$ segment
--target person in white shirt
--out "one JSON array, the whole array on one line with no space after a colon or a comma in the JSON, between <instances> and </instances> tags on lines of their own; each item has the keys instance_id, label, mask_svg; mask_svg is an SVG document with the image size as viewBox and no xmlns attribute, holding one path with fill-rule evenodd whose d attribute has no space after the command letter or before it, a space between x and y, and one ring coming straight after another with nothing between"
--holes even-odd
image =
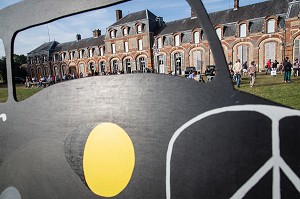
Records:
<instances>
[{"instance_id":1,"label":"person in white shirt","mask_svg":"<svg viewBox=\"0 0 300 199\"><path fill-rule=\"evenodd\" d=\"M240 63L240 59L238 59L235 64L234 63L232 70L233 68L234 74L236 77L236 84L239 88L240 87L241 77L242 64Z\"/></svg>"}]
</instances>

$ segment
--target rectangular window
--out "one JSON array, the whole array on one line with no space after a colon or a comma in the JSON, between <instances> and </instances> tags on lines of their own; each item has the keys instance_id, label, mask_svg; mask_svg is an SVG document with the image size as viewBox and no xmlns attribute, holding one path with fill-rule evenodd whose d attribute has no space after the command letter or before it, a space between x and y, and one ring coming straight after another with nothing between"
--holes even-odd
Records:
<instances>
[{"instance_id":1,"label":"rectangular window","mask_svg":"<svg viewBox=\"0 0 300 199\"><path fill-rule=\"evenodd\" d=\"M142 25L138 25L137 30L138 28L138 33L141 33L142 31Z\"/></svg>"},{"instance_id":2,"label":"rectangular window","mask_svg":"<svg viewBox=\"0 0 300 199\"><path fill-rule=\"evenodd\" d=\"M179 46L180 44L180 39L179 35L176 35L175 38L175 46Z\"/></svg>"},{"instance_id":3,"label":"rectangular window","mask_svg":"<svg viewBox=\"0 0 300 199\"><path fill-rule=\"evenodd\" d=\"M83 57L83 50L80 50L79 57L81 60Z\"/></svg>"},{"instance_id":4,"label":"rectangular window","mask_svg":"<svg viewBox=\"0 0 300 199\"><path fill-rule=\"evenodd\" d=\"M116 52L115 44L113 43L111 46L112 50L112 54L115 54Z\"/></svg>"},{"instance_id":5,"label":"rectangular window","mask_svg":"<svg viewBox=\"0 0 300 199\"><path fill-rule=\"evenodd\" d=\"M102 46L100 49L100 56L104 56L104 51Z\"/></svg>"},{"instance_id":6,"label":"rectangular window","mask_svg":"<svg viewBox=\"0 0 300 199\"><path fill-rule=\"evenodd\" d=\"M142 39L139 39L138 42L138 49L139 51L143 50L143 44Z\"/></svg>"},{"instance_id":7,"label":"rectangular window","mask_svg":"<svg viewBox=\"0 0 300 199\"><path fill-rule=\"evenodd\" d=\"M93 57L93 49L90 49L89 52L89 56L92 57Z\"/></svg>"},{"instance_id":8,"label":"rectangular window","mask_svg":"<svg viewBox=\"0 0 300 199\"><path fill-rule=\"evenodd\" d=\"M217 37L218 35L219 40L221 40L222 36L221 32L222 34L221 29L222 28L217 28L216 31Z\"/></svg>"},{"instance_id":9,"label":"rectangular window","mask_svg":"<svg viewBox=\"0 0 300 199\"><path fill-rule=\"evenodd\" d=\"M294 60L297 59L299 60L300 58L300 40L296 39L294 45Z\"/></svg>"},{"instance_id":10,"label":"rectangular window","mask_svg":"<svg viewBox=\"0 0 300 199\"><path fill-rule=\"evenodd\" d=\"M123 30L123 35L126 36L128 35L128 30L129 29L125 28Z\"/></svg>"},{"instance_id":11,"label":"rectangular window","mask_svg":"<svg viewBox=\"0 0 300 199\"><path fill-rule=\"evenodd\" d=\"M115 38L115 31L113 29L110 33L111 38Z\"/></svg>"},{"instance_id":12,"label":"rectangular window","mask_svg":"<svg viewBox=\"0 0 300 199\"><path fill-rule=\"evenodd\" d=\"M125 43L124 41L124 48L125 52L129 52L129 48L127 40Z\"/></svg>"},{"instance_id":13,"label":"rectangular window","mask_svg":"<svg viewBox=\"0 0 300 199\"><path fill-rule=\"evenodd\" d=\"M195 44L199 44L200 42L200 33L198 32L194 32L194 42Z\"/></svg>"},{"instance_id":14,"label":"rectangular window","mask_svg":"<svg viewBox=\"0 0 300 199\"><path fill-rule=\"evenodd\" d=\"M267 21L267 33L274 33L275 31L275 20L273 19L271 19Z\"/></svg>"},{"instance_id":15,"label":"rectangular window","mask_svg":"<svg viewBox=\"0 0 300 199\"><path fill-rule=\"evenodd\" d=\"M240 27L239 32L240 30L240 37L243 37L241 38L246 37L246 24L241 24Z\"/></svg>"},{"instance_id":16,"label":"rectangular window","mask_svg":"<svg viewBox=\"0 0 300 199\"><path fill-rule=\"evenodd\" d=\"M158 49L161 49L162 47L162 38L158 38L157 43Z\"/></svg>"}]
</instances>

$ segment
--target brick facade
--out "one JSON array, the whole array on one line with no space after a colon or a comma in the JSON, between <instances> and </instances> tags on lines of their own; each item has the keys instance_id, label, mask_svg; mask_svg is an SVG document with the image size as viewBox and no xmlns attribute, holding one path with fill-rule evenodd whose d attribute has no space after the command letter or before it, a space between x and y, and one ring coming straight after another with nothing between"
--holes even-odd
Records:
<instances>
[{"instance_id":1,"label":"brick facade","mask_svg":"<svg viewBox=\"0 0 300 199\"><path fill-rule=\"evenodd\" d=\"M92 38L81 39L79 34L76 41L66 43L50 42L41 46L28 54L28 62L27 69L30 76L56 75L61 77L66 74L74 74L79 77L97 74L118 73L131 73L152 71L158 73L181 75L188 66L194 66L199 72L204 72L207 65L214 65L214 61L209 44L194 14L189 18L164 23L162 17L158 17L148 10L132 13L122 17L122 11L116 10L117 22L108 27L105 35L101 35L101 31L95 30ZM235 63L237 59L250 62L255 60L260 71L264 69L267 59L276 60L281 63L286 55L291 59L299 58L300 26L299 14L300 2L289 0L274 0L241 7L238 0L235 0L235 8L209 14L222 44L225 56L229 64Z\"/></svg>"}]
</instances>

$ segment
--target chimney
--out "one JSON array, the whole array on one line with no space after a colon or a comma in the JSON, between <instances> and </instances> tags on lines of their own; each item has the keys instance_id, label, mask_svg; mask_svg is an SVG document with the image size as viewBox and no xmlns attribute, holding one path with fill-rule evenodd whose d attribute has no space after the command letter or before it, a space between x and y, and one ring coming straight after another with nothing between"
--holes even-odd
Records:
<instances>
[{"instance_id":1,"label":"chimney","mask_svg":"<svg viewBox=\"0 0 300 199\"><path fill-rule=\"evenodd\" d=\"M81 36L82 35L78 34L76 36L77 41L80 41L81 40Z\"/></svg>"},{"instance_id":2,"label":"chimney","mask_svg":"<svg viewBox=\"0 0 300 199\"><path fill-rule=\"evenodd\" d=\"M192 8L191 11L191 18L197 18L196 14Z\"/></svg>"},{"instance_id":3,"label":"chimney","mask_svg":"<svg viewBox=\"0 0 300 199\"><path fill-rule=\"evenodd\" d=\"M116 20L119 21L122 17L122 10L116 10Z\"/></svg>"},{"instance_id":4,"label":"chimney","mask_svg":"<svg viewBox=\"0 0 300 199\"><path fill-rule=\"evenodd\" d=\"M101 30L98 29L93 31L93 37L95 38L99 38L97 37L101 36Z\"/></svg>"},{"instance_id":5,"label":"chimney","mask_svg":"<svg viewBox=\"0 0 300 199\"><path fill-rule=\"evenodd\" d=\"M239 0L234 0L234 10L238 10L239 6Z\"/></svg>"}]
</instances>

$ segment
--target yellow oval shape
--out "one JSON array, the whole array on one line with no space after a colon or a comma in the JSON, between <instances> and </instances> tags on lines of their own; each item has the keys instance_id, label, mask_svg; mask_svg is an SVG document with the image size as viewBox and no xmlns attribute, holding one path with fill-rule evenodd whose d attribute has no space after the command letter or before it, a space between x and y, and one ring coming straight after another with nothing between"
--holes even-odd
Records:
<instances>
[{"instance_id":1,"label":"yellow oval shape","mask_svg":"<svg viewBox=\"0 0 300 199\"><path fill-rule=\"evenodd\" d=\"M83 169L86 182L91 191L97 195L105 197L112 197L117 195L126 188L131 178L135 163L135 156L133 144L129 136L122 128L115 124L111 123L103 123L96 126L91 132L85 145L83 159Z\"/></svg>"}]
</instances>

